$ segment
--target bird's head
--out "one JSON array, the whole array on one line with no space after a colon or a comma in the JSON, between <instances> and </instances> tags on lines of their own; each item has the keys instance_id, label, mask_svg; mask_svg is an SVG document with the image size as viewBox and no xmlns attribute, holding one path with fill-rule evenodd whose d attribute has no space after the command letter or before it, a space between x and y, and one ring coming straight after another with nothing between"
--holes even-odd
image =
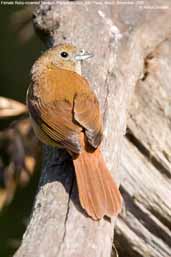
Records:
<instances>
[{"instance_id":1,"label":"bird's head","mask_svg":"<svg viewBox=\"0 0 171 257\"><path fill-rule=\"evenodd\" d=\"M93 57L93 54L91 54L87 52L84 50L79 50L74 46L70 44L61 44L56 46L55 46L47 51L40 57L38 61L44 68L51 65L55 66L59 68L65 69L77 72L77 73L81 73L81 62L89 58Z\"/></svg>"}]
</instances>

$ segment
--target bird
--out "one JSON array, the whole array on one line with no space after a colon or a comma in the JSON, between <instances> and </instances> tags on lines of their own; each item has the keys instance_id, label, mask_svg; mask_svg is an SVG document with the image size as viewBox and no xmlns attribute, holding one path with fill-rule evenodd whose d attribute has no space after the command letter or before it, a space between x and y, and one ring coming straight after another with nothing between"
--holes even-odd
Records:
<instances>
[{"instance_id":1,"label":"bird","mask_svg":"<svg viewBox=\"0 0 171 257\"><path fill-rule=\"evenodd\" d=\"M81 66L83 61L93 57L93 55L69 43L63 43L52 47L44 52L34 63L31 70L31 82L28 88L26 100L34 132L40 141L45 144L51 146L65 149L72 158L75 171L80 203L87 215L96 221L100 220L105 216L111 218L116 216L120 213L122 204L122 198L119 189L105 163L102 153L100 149L100 145L103 139L103 125L99 102L88 81L81 73Z\"/></svg>"}]
</instances>

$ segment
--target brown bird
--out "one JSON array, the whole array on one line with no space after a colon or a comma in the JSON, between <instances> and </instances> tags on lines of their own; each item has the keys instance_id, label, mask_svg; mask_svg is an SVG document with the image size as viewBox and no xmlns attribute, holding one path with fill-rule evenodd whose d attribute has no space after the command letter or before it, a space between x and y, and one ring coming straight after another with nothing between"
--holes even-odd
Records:
<instances>
[{"instance_id":1,"label":"brown bird","mask_svg":"<svg viewBox=\"0 0 171 257\"><path fill-rule=\"evenodd\" d=\"M86 210L87 214L95 220L101 219L105 215L110 216L115 216L121 211L121 195L106 166L101 152L99 146L102 140L103 131L102 120L98 101L95 95L89 86L87 81L81 74L81 61L90 58L91 55L83 51L78 53L77 48L69 44L61 44L45 52L34 64L32 70L32 82L28 89L27 98L27 103L35 133L42 142L49 145L65 148L72 157L74 165L79 193L79 197L82 208Z\"/></svg>"}]
</instances>

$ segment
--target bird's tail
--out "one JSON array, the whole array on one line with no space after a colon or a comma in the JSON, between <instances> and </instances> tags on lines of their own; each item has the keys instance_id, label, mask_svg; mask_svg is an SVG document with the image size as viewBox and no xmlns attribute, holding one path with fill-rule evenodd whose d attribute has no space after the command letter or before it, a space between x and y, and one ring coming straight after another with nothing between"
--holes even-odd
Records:
<instances>
[{"instance_id":1,"label":"bird's tail","mask_svg":"<svg viewBox=\"0 0 171 257\"><path fill-rule=\"evenodd\" d=\"M97 149L93 152L87 152L85 151L80 154L78 158L73 161L75 169L77 181L80 202L82 207L86 210L87 214L95 220L101 219L105 215L110 217L117 216L121 209L121 202L122 202L120 193L112 177L105 164L101 151Z\"/></svg>"}]
</instances>

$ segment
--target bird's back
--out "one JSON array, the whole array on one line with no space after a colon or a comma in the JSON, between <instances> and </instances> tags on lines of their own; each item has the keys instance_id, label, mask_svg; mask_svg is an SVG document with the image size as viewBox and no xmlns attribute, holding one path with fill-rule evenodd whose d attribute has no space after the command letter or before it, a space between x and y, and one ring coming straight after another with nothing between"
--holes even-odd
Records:
<instances>
[{"instance_id":1,"label":"bird's back","mask_svg":"<svg viewBox=\"0 0 171 257\"><path fill-rule=\"evenodd\" d=\"M33 90L34 96L39 97L41 98L44 104L51 102L64 100L68 101L72 104L73 104L74 96L79 93L81 92L85 94L90 94L91 90L88 83L86 79L75 72L63 69L57 67L53 67L52 65L49 67L37 77L35 81L33 81Z\"/></svg>"}]
</instances>

